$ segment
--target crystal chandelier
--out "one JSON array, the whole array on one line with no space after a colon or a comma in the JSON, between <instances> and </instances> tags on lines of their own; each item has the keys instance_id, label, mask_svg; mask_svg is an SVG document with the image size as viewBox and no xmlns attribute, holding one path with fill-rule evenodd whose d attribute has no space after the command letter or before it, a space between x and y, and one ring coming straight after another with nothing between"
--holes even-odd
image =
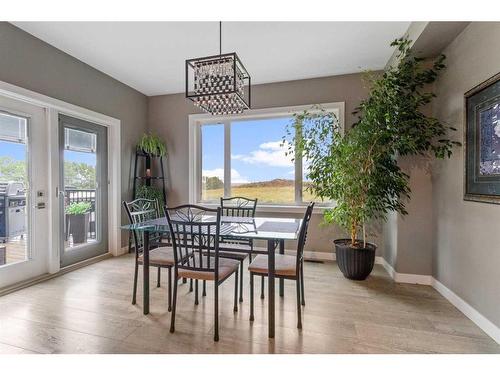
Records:
<instances>
[{"instance_id":1,"label":"crystal chandelier","mask_svg":"<svg viewBox=\"0 0 500 375\"><path fill-rule=\"evenodd\" d=\"M219 38L220 46L219 55L210 56L186 60L186 98L192 100L196 106L213 115L221 115L240 114L246 109L250 109L251 83L250 76L235 52L231 53L221 54L221 21L219 24Z\"/></svg>"}]
</instances>

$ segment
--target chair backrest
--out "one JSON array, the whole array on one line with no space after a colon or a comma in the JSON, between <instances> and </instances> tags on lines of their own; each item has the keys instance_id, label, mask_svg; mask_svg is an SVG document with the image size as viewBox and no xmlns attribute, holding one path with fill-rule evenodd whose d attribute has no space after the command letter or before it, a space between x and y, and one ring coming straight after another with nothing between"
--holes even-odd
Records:
<instances>
[{"instance_id":1,"label":"chair backrest","mask_svg":"<svg viewBox=\"0 0 500 375\"><path fill-rule=\"evenodd\" d=\"M173 208L166 208L166 215L170 231L174 253L175 264L176 270L180 268L189 270L215 273L215 279L218 280L219 244L221 208L211 209L195 205L183 205Z\"/></svg>"},{"instance_id":2,"label":"chair backrest","mask_svg":"<svg viewBox=\"0 0 500 375\"><path fill-rule=\"evenodd\" d=\"M138 224L150 220L155 219L159 217L159 207L157 199L152 200L143 198L139 198L130 202L123 201L123 205L127 214L130 224ZM133 232L134 243L135 243L136 255L140 252L143 246L143 239L142 234L135 230L131 232Z\"/></svg>"},{"instance_id":3,"label":"chair backrest","mask_svg":"<svg viewBox=\"0 0 500 375\"><path fill-rule=\"evenodd\" d=\"M257 203L257 199L253 199L242 197L232 197L228 198L220 198L220 206L222 210L222 216L245 217L254 217L256 209Z\"/></svg>"},{"instance_id":4,"label":"chair backrest","mask_svg":"<svg viewBox=\"0 0 500 375\"><path fill-rule=\"evenodd\" d=\"M298 276L298 270L303 260L303 256L307 235L308 228L312 214L314 206L314 202L311 202L307 207L299 232L297 251L296 260L297 274Z\"/></svg>"}]
</instances>

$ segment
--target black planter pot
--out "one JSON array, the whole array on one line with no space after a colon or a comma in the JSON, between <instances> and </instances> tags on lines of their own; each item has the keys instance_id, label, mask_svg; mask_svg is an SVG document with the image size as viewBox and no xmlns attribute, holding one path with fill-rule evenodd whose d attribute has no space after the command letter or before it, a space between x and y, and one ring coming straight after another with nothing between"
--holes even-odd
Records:
<instances>
[{"instance_id":1,"label":"black planter pot","mask_svg":"<svg viewBox=\"0 0 500 375\"><path fill-rule=\"evenodd\" d=\"M356 248L351 247L351 239L338 239L334 241L336 250L336 261L341 271L346 278L354 280L365 280L371 272L373 268L375 259L376 245L371 243L366 242L366 247Z\"/></svg>"},{"instance_id":2,"label":"black planter pot","mask_svg":"<svg viewBox=\"0 0 500 375\"><path fill-rule=\"evenodd\" d=\"M87 234L89 230L89 213L83 214L69 215L69 232L73 237L73 243L76 244L83 243L87 242Z\"/></svg>"}]
</instances>

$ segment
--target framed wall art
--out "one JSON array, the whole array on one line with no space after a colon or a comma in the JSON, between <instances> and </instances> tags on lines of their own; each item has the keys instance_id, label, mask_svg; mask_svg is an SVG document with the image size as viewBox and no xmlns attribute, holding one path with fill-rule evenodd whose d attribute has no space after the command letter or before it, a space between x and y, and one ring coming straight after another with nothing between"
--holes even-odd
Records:
<instances>
[{"instance_id":1,"label":"framed wall art","mask_svg":"<svg viewBox=\"0 0 500 375\"><path fill-rule=\"evenodd\" d=\"M474 201L500 204L500 72L493 77L482 83L465 94L465 184L464 199Z\"/></svg>"}]
</instances>

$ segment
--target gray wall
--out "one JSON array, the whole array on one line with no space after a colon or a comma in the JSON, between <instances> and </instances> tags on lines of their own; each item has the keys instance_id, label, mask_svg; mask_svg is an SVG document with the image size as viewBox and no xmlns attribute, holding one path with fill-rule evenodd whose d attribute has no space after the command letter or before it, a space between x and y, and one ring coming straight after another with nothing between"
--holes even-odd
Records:
<instances>
[{"instance_id":1,"label":"gray wall","mask_svg":"<svg viewBox=\"0 0 500 375\"><path fill-rule=\"evenodd\" d=\"M393 268L396 272L401 273L423 275L431 275L432 271L432 193L431 174L429 168L425 161L417 157L412 158L405 158L400 161L400 166L410 177L411 200L405 205L409 214L405 216L395 213L389 213L388 219L383 228L384 247L381 251L383 257Z\"/></svg>"},{"instance_id":2,"label":"gray wall","mask_svg":"<svg viewBox=\"0 0 500 375\"><path fill-rule=\"evenodd\" d=\"M146 128L147 112L147 97L135 90L44 42L6 22L0 22L0 76L0 80L58 99L117 118L121 120L121 145L122 199L129 199L131 195L131 175L130 170L134 148L137 141ZM121 244L125 244L124 237ZM125 222L124 215L121 220Z\"/></svg>"},{"instance_id":3,"label":"gray wall","mask_svg":"<svg viewBox=\"0 0 500 375\"><path fill-rule=\"evenodd\" d=\"M497 237L500 221L500 205L463 201L464 161L463 150L458 150L451 159L436 163L433 172L433 213L434 219L433 250L433 276L458 295L496 325L500 327L500 246ZM447 58L447 68L436 84L437 99L434 104L434 114L441 120L457 128L456 140L463 141L464 118L464 93L500 71L500 51L498 47L500 38L500 23L472 23L443 51Z\"/></svg>"},{"instance_id":4,"label":"gray wall","mask_svg":"<svg viewBox=\"0 0 500 375\"><path fill-rule=\"evenodd\" d=\"M351 112L367 94L367 90L361 74L351 74L338 76L258 85L252 87L252 108L256 109L309 104L345 101L346 126L350 126L355 119ZM188 114L198 113L192 103L185 99L184 94L149 97L149 110L148 129L166 139L169 151L168 166L170 177L169 196L168 201L172 206L189 200L188 171ZM315 215L311 224L311 234L308 241L307 250L326 252L332 252L332 240L340 236L345 236L338 228L318 226L322 219L321 215ZM373 239L382 246L382 237Z\"/></svg>"}]
</instances>

